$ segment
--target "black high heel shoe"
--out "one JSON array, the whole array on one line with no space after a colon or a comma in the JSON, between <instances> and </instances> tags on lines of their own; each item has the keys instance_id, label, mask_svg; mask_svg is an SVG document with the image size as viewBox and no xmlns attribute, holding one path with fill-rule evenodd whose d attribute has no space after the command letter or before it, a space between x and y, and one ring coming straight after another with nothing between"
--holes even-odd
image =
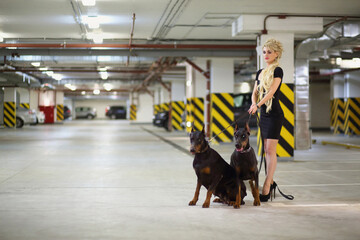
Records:
<instances>
[{"instance_id":1,"label":"black high heel shoe","mask_svg":"<svg viewBox=\"0 0 360 240\"><path fill-rule=\"evenodd\" d=\"M266 195L261 194L259 195L260 201L261 202L267 202L270 198L272 202L272 190L274 190L274 197L275 199L275 194L276 186L277 186L275 182L274 183L270 185L270 189L268 194Z\"/></svg>"}]
</instances>

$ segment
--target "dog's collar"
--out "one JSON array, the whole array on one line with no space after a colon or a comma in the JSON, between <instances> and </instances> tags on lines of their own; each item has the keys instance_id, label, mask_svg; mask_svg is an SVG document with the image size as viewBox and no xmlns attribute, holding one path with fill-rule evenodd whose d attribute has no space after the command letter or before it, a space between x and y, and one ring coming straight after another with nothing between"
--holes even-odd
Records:
<instances>
[{"instance_id":1,"label":"dog's collar","mask_svg":"<svg viewBox=\"0 0 360 240\"><path fill-rule=\"evenodd\" d=\"M240 153L247 153L251 151L252 147L251 146L247 149L242 151L237 151Z\"/></svg>"}]
</instances>

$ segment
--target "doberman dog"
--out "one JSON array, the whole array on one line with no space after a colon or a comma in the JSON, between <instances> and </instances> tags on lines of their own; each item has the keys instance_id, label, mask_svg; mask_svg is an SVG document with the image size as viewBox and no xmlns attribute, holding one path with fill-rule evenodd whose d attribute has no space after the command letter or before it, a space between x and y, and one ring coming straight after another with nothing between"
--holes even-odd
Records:
<instances>
[{"instance_id":1,"label":"doberman dog","mask_svg":"<svg viewBox=\"0 0 360 240\"><path fill-rule=\"evenodd\" d=\"M245 186L242 181L240 182L236 176L235 170L213 149L209 145L205 137L204 129L195 132L193 128L190 134L191 147L190 148L190 152L195 155L193 163L193 167L197 176L197 185L194 197L189 203L189 205L196 205L199 195L201 186L204 186L207 190L207 194L206 199L202 206L204 208L209 208L212 194L220 198L213 201L218 202L226 203L229 205L233 205L234 208L240 208L241 203L243 203L242 198L246 195L246 191L243 190ZM243 187L240 187L242 183Z\"/></svg>"},{"instance_id":2,"label":"doberman dog","mask_svg":"<svg viewBox=\"0 0 360 240\"><path fill-rule=\"evenodd\" d=\"M246 122L244 130L239 129L236 123L234 134L235 140L235 149L231 156L231 160L230 165L235 169L237 176L240 181L246 180L250 180L249 182L254 199L253 206L260 206L259 191L259 174L257 166L257 159L254 150L249 144L250 128ZM253 181L255 181L255 187L253 182Z\"/></svg>"}]
</instances>

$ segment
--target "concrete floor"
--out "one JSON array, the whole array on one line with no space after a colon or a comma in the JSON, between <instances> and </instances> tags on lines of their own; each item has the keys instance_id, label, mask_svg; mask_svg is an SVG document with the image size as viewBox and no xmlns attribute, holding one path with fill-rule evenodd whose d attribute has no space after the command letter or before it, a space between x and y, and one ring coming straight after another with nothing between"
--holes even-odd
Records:
<instances>
[{"instance_id":1,"label":"concrete floor","mask_svg":"<svg viewBox=\"0 0 360 240\"><path fill-rule=\"evenodd\" d=\"M200 199L196 206L188 206L188 202L192 199L196 184L196 177L192 167L192 157L143 129L154 131L167 140L187 149L189 145L186 134L177 132L169 133L149 125L130 125L128 121L84 120L55 125L26 126L22 129L0 129L0 240L17 239L35 240L52 239L232 239L360 239L360 150L348 149L328 145L323 146L318 142L323 139L346 141L360 144L360 138L334 137L328 134L314 134L313 138L318 140L310 151L295 151L295 162L279 162L275 179L284 192L295 196L295 201L289 201L277 195L276 199L259 207L252 206L252 197L250 191L245 199L246 204L239 209L216 203L212 203L209 209L202 209L201 205L205 198L205 188L201 189ZM228 161L233 148L232 144L213 146ZM264 176L262 171L260 181L263 182ZM256 138L252 137L253 146Z\"/></svg>"}]
</instances>

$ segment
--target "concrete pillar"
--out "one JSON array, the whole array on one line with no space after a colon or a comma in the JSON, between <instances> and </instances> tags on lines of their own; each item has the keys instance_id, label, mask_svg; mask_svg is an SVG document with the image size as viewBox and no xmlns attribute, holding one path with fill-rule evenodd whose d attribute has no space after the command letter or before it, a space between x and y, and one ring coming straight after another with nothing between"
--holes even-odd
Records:
<instances>
[{"instance_id":1,"label":"concrete pillar","mask_svg":"<svg viewBox=\"0 0 360 240\"><path fill-rule=\"evenodd\" d=\"M15 128L16 126L16 88L10 88L12 87L8 88L4 88L4 125L7 127L11 128Z\"/></svg>"},{"instance_id":2,"label":"concrete pillar","mask_svg":"<svg viewBox=\"0 0 360 240\"><path fill-rule=\"evenodd\" d=\"M294 134L295 125L294 104L294 33L282 33L270 31L265 35L261 35L258 41L257 53L258 57L258 69L262 69L266 67L262 52L264 43L270 38L274 38L278 40L282 43L284 51L280 60L280 66L283 70L284 74L282 84L280 89L281 93L279 96L280 100L280 103L284 113L285 119L280 135L279 143L277 147L277 155L282 159L293 160L294 156L295 141ZM260 131L258 131L258 152L259 154L262 147L260 139ZM310 119L306 121L307 126L306 127L308 131ZM308 107L308 91L307 87L307 107ZM306 110L309 115L309 109L307 108Z\"/></svg>"},{"instance_id":3,"label":"concrete pillar","mask_svg":"<svg viewBox=\"0 0 360 240\"><path fill-rule=\"evenodd\" d=\"M17 107L20 107L30 109L30 90L26 88L16 88L16 90L18 93L20 97L18 102L17 103Z\"/></svg>"},{"instance_id":4,"label":"concrete pillar","mask_svg":"<svg viewBox=\"0 0 360 240\"><path fill-rule=\"evenodd\" d=\"M38 110L39 108L39 91L37 90L30 89L29 94L29 99L30 109L34 109Z\"/></svg>"},{"instance_id":5,"label":"concrete pillar","mask_svg":"<svg viewBox=\"0 0 360 240\"><path fill-rule=\"evenodd\" d=\"M333 132L337 134L344 133L345 108L345 93L344 89L345 83L345 75L343 74L338 74L334 75L331 81L331 126L333 130Z\"/></svg>"},{"instance_id":6,"label":"concrete pillar","mask_svg":"<svg viewBox=\"0 0 360 240\"><path fill-rule=\"evenodd\" d=\"M184 130L185 125L184 127L185 122L183 122L183 117L182 119L185 109L185 82L183 81L173 81L171 85L171 129L181 131L179 130Z\"/></svg>"},{"instance_id":7,"label":"concrete pillar","mask_svg":"<svg viewBox=\"0 0 360 240\"><path fill-rule=\"evenodd\" d=\"M352 72L345 74L345 82L344 91L345 97L344 130L345 135L360 135L360 71L355 71L357 72Z\"/></svg>"},{"instance_id":8,"label":"concrete pillar","mask_svg":"<svg viewBox=\"0 0 360 240\"><path fill-rule=\"evenodd\" d=\"M64 119L64 92L60 91L56 91L55 102L56 108L54 110L54 117L55 122L62 122Z\"/></svg>"},{"instance_id":9,"label":"concrete pillar","mask_svg":"<svg viewBox=\"0 0 360 240\"><path fill-rule=\"evenodd\" d=\"M0 128L4 128L4 88L0 88Z\"/></svg>"},{"instance_id":10,"label":"concrete pillar","mask_svg":"<svg viewBox=\"0 0 360 240\"><path fill-rule=\"evenodd\" d=\"M233 142L233 134L234 130L233 126L228 127L233 123L234 119L233 107L234 107L233 95L234 89L234 60L227 58L211 58L210 83L210 93L211 91L210 100L211 105L210 116L210 137L214 138L213 142Z\"/></svg>"},{"instance_id":11,"label":"concrete pillar","mask_svg":"<svg viewBox=\"0 0 360 240\"><path fill-rule=\"evenodd\" d=\"M139 103L137 107L137 122L146 123L150 123L152 122L153 114L153 105L152 107L153 101L153 97L147 93L139 93Z\"/></svg>"}]
</instances>

